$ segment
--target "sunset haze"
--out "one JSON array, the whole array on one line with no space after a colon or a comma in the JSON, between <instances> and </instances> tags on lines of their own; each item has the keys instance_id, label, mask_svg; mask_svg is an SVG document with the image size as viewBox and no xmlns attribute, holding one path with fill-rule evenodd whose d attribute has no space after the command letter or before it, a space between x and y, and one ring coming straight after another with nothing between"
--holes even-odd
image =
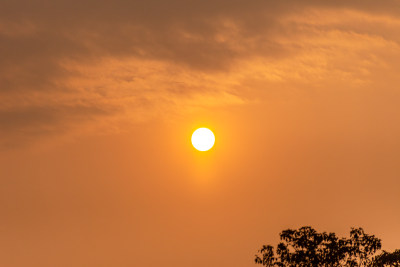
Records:
<instances>
[{"instance_id":1,"label":"sunset haze","mask_svg":"<svg viewBox=\"0 0 400 267\"><path fill-rule=\"evenodd\" d=\"M319 230L348 235L350 227L360 227L382 239L384 250L400 248L400 1L304 1L150 0L146 1L0 0L0 267L132 267L255 267L254 256L263 244L278 242L281 229L311 225ZM192 146L191 137L195 130L204 126L215 134L215 145L208 151L198 151Z\"/></svg>"}]
</instances>

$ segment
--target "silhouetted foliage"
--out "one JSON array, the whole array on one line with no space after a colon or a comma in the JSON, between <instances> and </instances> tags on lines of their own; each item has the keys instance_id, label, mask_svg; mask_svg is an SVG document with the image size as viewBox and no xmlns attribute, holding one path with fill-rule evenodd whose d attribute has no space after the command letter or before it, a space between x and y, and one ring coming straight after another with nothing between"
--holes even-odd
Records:
<instances>
[{"instance_id":1,"label":"silhouetted foliage","mask_svg":"<svg viewBox=\"0 0 400 267\"><path fill-rule=\"evenodd\" d=\"M374 263L375 265L373 266L400 266L400 250L396 250L392 253L384 251L379 255L375 257Z\"/></svg>"},{"instance_id":2,"label":"silhouetted foliage","mask_svg":"<svg viewBox=\"0 0 400 267\"><path fill-rule=\"evenodd\" d=\"M256 255L255 262L264 266L270 267L275 266L284 267L326 267L347 266L351 267L360 266L400 266L400 249L392 253L384 251L380 255L376 255L381 248L381 240L372 235L366 234L362 228L353 228L351 229L349 238L339 238L333 233L327 233L325 232L319 233L311 227L308 226L295 230L288 229L281 232L280 237L282 241L277 246L275 255L273 246L269 245L265 245L259 250L259 254Z\"/></svg>"}]
</instances>

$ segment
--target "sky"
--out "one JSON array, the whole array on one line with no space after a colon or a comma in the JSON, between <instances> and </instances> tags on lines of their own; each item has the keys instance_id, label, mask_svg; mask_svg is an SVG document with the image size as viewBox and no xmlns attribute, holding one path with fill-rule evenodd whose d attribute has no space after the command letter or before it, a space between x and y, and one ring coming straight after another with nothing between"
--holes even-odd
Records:
<instances>
[{"instance_id":1,"label":"sky","mask_svg":"<svg viewBox=\"0 0 400 267\"><path fill-rule=\"evenodd\" d=\"M400 75L400 1L338 1L202 0L94 1L2 0L0 6L0 266L11 267L27 266L94 267L108 266L239 267L255 266L254 256L263 244L277 244L281 230L309 225L320 231L334 232L347 237L351 227L363 227L365 231L382 239L384 250L400 248L399 178L400 174ZM215 133L216 145L208 152L195 151L190 142L191 132L200 127L208 127Z\"/></svg>"}]
</instances>

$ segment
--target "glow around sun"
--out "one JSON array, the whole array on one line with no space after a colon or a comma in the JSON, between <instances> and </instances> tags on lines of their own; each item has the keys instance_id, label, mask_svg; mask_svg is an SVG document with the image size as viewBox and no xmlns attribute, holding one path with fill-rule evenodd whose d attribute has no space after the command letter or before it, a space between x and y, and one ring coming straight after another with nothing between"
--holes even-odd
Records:
<instances>
[{"instance_id":1,"label":"glow around sun","mask_svg":"<svg viewBox=\"0 0 400 267\"><path fill-rule=\"evenodd\" d=\"M215 137L212 131L207 128L199 128L193 132L191 139L193 145L197 150L202 151L207 151L211 149L214 145L215 141Z\"/></svg>"}]
</instances>

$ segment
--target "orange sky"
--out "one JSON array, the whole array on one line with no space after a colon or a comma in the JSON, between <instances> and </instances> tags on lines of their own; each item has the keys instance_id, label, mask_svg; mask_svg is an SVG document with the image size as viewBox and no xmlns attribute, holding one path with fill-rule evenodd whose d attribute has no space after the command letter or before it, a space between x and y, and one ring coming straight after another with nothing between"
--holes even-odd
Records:
<instances>
[{"instance_id":1,"label":"orange sky","mask_svg":"<svg viewBox=\"0 0 400 267\"><path fill-rule=\"evenodd\" d=\"M400 6L398 1L241 1L213 0L89 1L3 0L0 7L0 265L7 267L27 266L38 267L160 266L187 267L233 267L254 266L254 255L263 244L276 244L280 230L310 225L319 230L347 235L351 227L359 226L381 238L385 250L400 248L400 180L400 89ZM198 127L209 127L216 134L216 146L209 152L198 152L190 145L190 135Z\"/></svg>"}]
</instances>

